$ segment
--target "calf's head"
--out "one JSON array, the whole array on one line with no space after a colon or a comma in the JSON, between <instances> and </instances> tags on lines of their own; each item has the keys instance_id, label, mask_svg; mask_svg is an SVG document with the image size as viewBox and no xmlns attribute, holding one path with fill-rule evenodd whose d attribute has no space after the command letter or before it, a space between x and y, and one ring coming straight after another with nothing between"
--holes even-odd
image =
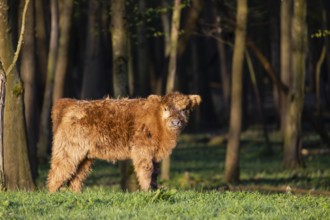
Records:
<instances>
[{"instance_id":1,"label":"calf's head","mask_svg":"<svg viewBox=\"0 0 330 220\"><path fill-rule=\"evenodd\" d=\"M180 131L187 125L190 112L197 106L199 105L201 101L201 97L198 95L186 95L176 92L172 92L162 97L161 101L162 105L162 117L168 129L179 132Z\"/></svg>"}]
</instances>

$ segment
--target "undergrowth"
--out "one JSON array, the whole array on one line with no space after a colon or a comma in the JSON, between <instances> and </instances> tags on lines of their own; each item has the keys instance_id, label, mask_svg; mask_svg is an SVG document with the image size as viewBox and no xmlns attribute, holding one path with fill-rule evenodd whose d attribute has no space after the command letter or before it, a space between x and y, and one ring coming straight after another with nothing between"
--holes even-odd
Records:
<instances>
[{"instance_id":1,"label":"undergrowth","mask_svg":"<svg viewBox=\"0 0 330 220\"><path fill-rule=\"evenodd\" d=\"M118 164L112 164L101 161L97 161L91 174L86 181L84 193L75 193L68 191L63 191L52 194L46 192L45 187L46 178L49 167L45 165L40 167L39 177L37 181L38 190L34 192L0 192L0 219L329 219L330 213L330 197L326 195L316 196L309 195L309 192L318 191L330 192L330 171L328 155L311 155L304 158L306 168L288 171L283 168L281 142L272 141L273 154L265 154L265 145L256 138L250 139L245 137L242 141L240 166L241 170L241 180L238 186L243 190L231 191L236 186L228 186L223 182L225 153L225 143L210 144L205 137L195 136L192 141L181 139L180 143L173 153L171 159L171 181L159 181L163 188L153 192L141 192L129 193L121 192L119 185L120 179ZM279 193L271 192L275 187L289 189ZM306 190L299 194L293 194L295 188ZM270 186L272 190L264 190L266 186ZM254 191L244 189L253 187ZM263 190L258 191L260 186Z\"/></svg>"}]
</instances>

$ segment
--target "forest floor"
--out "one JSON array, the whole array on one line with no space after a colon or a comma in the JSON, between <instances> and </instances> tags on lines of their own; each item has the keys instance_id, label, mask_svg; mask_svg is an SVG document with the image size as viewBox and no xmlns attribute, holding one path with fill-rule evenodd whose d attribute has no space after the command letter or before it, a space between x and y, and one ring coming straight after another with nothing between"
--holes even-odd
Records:
<instances>
[{"instance_id":1,"label":"forest floor","mask_svg":"<svg viewBox=\"0 0 330 220\"><path fill-rule=\"evenodd\" d=\"M91 174L87 179L84 192L80 194L64 191L52 194L47 193L44 187L49 166L45 165L40 168L40 174L37 183L39 189L35 192L0 192L0 219L7 219L234 219L329 219L330 213L330 165L329 154L317 150L322 154L312 153L304 156L305 168L288 171L283 168L282 159L282 145L276 132L270 135L272 154L268 150L264 143L262 135L257 132L247 131L242 134L242 144L240 158L240 183L233 185L227 185L223 182L225 155L225 137L213 134L183 134L177 147L174 151L171 158L171 181L160 181L161 190L145 193L141 192L129 193L120 192L119 181L119 165L101 161L97 161ZM318 137L307 134L304 137L304 147L314 150L322 148Z\"/></svg>"},{"instance_id":2,"label":"forest floor","mask_svg":"<svg viewBox=\"0 0 330 220\"><path fill-rule=\"evenodd\" d=\"M178 146L174 150L171 157L171 178L168 182L159 180L160 185L168 189L175 188L175 189L205 191L211 190L224 191L251 191L274 192L313 194L319 194L330 195L330 154L322 144L317 136L309 134L305 134L303 138L303 151L312 152L303 156L303 159L305 167L289 171L284 169L282 161L283 159L283 153L282 144L279 140L279 133L271 133L269 136L271 145L267 147L264 142L264 137L260 132L252 131L247 131L242 134L242 144L240 154L240 182L233 185L228 185L223 182L226 147L226 137L215 134L182 134ZM120 191L120 180L119 167L118 163L114 164L103 161L96 161L92 172L85 183L87 188L91 188L101 186L109 187L113 190ZM40 176L37 182L40 189L44 187L48 170L48 165L41 167Z\"/></svg>"}]
</instances>

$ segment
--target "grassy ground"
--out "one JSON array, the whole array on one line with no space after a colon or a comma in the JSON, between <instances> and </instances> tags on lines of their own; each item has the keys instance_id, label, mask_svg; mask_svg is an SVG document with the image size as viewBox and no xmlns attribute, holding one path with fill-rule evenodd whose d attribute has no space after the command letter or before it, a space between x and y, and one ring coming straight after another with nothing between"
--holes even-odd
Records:
<instances>
[{"instance_id":1,"label":"grassy ground","mask_svg":"<svg viewBox=\"0 0 330 220\"><path fill-rule=\"evenodd\" d=\"M107 188L96 188L94 189L87 189L83 194L78 194L67 192L62 192L50 195L44 192L40 192L26 193L22 192L10 193L1 193L0 200L0 214L2 219L329 219L330 213L330 197L301 196L284 194L275 194L267 195L255 192L251 193L243 192L224 192L210 191L206 192L186 191L170 191L158 194L154 193L128 193L114 192Z\"/></svg>"},{"instance_id":2,"label":"grassy ground","mask_svg":"<svg viewBox=\"0 0 330 220\"><path fill-rule=\"evenodd\" d=\"M221 138L216 141L211 141L203 135L183 136L181 142L172 154L171 180L160 184L167 189L145 193L122 193L119 189L119 166L100 161L95 164L94 170L86 182L86 190L80 194L73 193L66 191L53 194L49 194L43 189L48 169L47 165L41 168L38 183L39 190L35 192L0 192L0 218L5 219L248 219L330 219L330 164L329 155L312 155L304 158L306 168L293 171L285 171L282 166L282 159L281 146L276 140L276 136L271 137L274 154L265 156L265 148L260 135L244 133L241 153L241 181L238 185L228 186L223 183L225 144L221 142ZM303 137L311 143L316 143L312 136ZM320 196L311 196L315 192L319 192Z\"/></svg>"}]
</instances>

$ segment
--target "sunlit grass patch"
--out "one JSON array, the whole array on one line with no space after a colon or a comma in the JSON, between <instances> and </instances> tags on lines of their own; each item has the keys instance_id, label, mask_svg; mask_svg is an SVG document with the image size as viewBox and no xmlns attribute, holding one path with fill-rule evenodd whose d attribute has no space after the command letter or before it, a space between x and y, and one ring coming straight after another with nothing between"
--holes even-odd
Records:
<instances>
[{"instance_id":1,"label":"sunlit grass patch","mask_svg":"<svg viewBox=\"0 0 330 220\"><path fill-rule=\"evenodd\" d=\"M42 191L29 193L23 192L0 192L0 214L2 219L248 219L326 219L330 214L330 197L300 196L285 194L263 194L256 192L227 192L209 191L203 192L174 190L160 190L155 192L141 193L143 192L129 193L115 192L106 187L98 187L100 188L88 189L80 194L69 192L60 192L52 194Z\"/></svg>"}]
</instances>

